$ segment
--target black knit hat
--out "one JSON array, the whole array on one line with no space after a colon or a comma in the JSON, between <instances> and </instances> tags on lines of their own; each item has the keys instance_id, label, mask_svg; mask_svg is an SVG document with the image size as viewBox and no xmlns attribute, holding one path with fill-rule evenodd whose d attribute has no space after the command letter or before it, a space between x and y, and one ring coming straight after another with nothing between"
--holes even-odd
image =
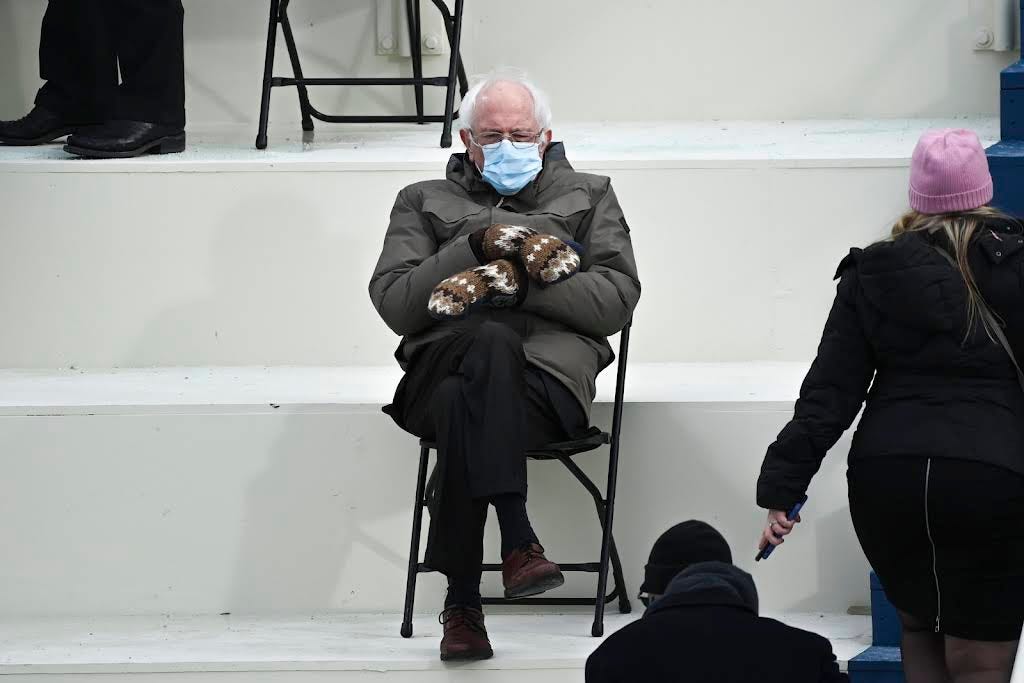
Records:
<instances>
[{"instance_id":1,"label":"black knit hat","mask_svg":"<svg viewBox=\"0 0 1024 683\"><path fill-rule=\"evenodd\" d=\"M645 568L645 579L640 589L641 593L662 595L673 578L691 565L702 562L715 561L732 564L732 556L728 544L722 535L706 522L690 520L674 526L661 535L653 546L648 563Z\"/></svg>"}]
</instances>

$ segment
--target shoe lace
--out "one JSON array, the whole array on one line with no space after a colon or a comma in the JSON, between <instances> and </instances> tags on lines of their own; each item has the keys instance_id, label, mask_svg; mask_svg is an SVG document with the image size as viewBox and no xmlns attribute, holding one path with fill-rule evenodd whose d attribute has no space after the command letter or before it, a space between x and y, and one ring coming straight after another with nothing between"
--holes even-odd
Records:
<instances>
[{"instance_id":1,"label":"shoe lace","mask_svg":"<svg viewBox=\"0 0 1024 683\"><path fill-rule=\"evenodd\" d=\"M451 624L452 628L464 627L486 636L486 630L481 619L482 613L476 610L465 607L456 606L447 608L440 613L439 618L439 623L444 626Z\"/></svg>"},{"instance_id":2,"label":"shoe lace","mask_svg":"<svg viewBox=\"0 0 1024 683\"><path fill-rule=\"evenodd\" d=\"M523 565L539 558L544 560L543 551L544 550L533 544L530 544L522 549Z\"/></svg>"}]
</instances>

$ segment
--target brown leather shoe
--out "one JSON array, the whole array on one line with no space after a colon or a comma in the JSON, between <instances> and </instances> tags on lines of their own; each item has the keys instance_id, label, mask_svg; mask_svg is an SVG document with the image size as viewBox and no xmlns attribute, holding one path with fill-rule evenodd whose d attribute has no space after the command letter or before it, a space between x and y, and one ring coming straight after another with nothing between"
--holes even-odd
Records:
<instances>
[{"instance_id":1,"label":"brown leather shoe","mask_svg":"<svg viewBox=\"0 0 1024 683\"><path fill-rule=\"evenodd\" d=\"M534 596L563 585L564 577L558 566L545 558L543 547L536 543L512 551L504 561L502 569L505 596L508 600Z\"/></svg>"},{"instance_id":2,"label":"brown leather shoe","mask_svg":"<svg viewBox=\"0 0 1024 683\"><path fill-rule=\"evenodd\" d=\"M484 623L484 614L477 609L456 606L444 610L438 619L444 628L444 635L440 647L440 657L442 661L468 661L488 659L494 656Z\"/></svg>"}]
</instances>

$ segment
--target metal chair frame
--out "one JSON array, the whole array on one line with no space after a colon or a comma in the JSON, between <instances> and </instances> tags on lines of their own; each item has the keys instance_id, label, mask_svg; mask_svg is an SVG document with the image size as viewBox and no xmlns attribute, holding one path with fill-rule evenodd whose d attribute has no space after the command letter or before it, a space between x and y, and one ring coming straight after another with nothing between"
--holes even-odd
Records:
<instances>
[{"instance_id":1,"label":"metal chair frame","mask_svg":"<svg viewBox=\"0 0 1024 683\"><path fill-rule=\"evenodd\" d=\"M558 460L592 496L602 530L602 544L599 562L560 564L562 571L598 573L596 598L549 597L512 600L489 597L483 599L484 605L502 605L506 604L564 606L594 605L595 611L591 634L595 637L603 636L605 605L618 598L620 613L629 614L632 608L627 592L621 562L612 532L615 503L626 372L631 325L632 320L621 330L617 368L617 374L611 433L594 430L588 437L575 441L549 445L526 454L528 458L540 460ZM422 439L420 443L420 454L414 506L412 535L409 555L404 612L401 635L408 639L413 633L413 614L417 579L420 574L434 571L419 561L422 530L423 510L427 507L436 472L436 463L428 483L429 451L437 449L434 443ZM610 448L606 492L603 496L599 488L572 459L574 455L594 450L606 444ZM484 572L501 572L501 564L484 564ZM615 586L611 592L606 593L610 563Z\"/></svg>"},{"instance_id":2,"label":"metal chair frame","mask_svg":"<svg viewBox=\"0 0 1024 683\"><path fill-rule=\"evenodd\" d=\"M290 0L271 0L259 123L256 145L258 149L266 149L271 89L275 87L296 86L298 93L303 131L314 131L313 118L330 123L417 123L440 122L444 124L440 144L446 149L452 145L452 122L457 116L454 105L457 84L463 97L468 89L468 83L460 52L464 0L455 0L454 12L450 12L444 0L431 0L441 14L445 24L451 52L447 77L423 77L420 10L419 0L405 0L409 28L413 74L412 78L310 78L304 77L288 13ZM416 115L328 115L313 107L309 99L308 86L414 86ZM424 86L445 87L447 92L444 115L424 115L423 90ZM294 74L292 78L272 76L279 25L283 34Z\"/></svg>"}]
</instances>

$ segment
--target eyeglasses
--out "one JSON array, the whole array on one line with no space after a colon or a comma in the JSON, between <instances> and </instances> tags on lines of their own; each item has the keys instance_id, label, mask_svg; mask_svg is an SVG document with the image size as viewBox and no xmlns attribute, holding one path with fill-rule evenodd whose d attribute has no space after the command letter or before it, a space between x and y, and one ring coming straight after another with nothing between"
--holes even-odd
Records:
<instances>
[{"instance_id":1,"label":"eyeglasses","mask_svg":"<svg viewBox=\"0 0 1024 683\"><path fill-rule=\"evenodd\" d=\"M504 133L493 131L487 131L477 135L471 133L471 140L480 147L486 150L496 149L500 145L503 140L508 139L516 149L526 149L537 143L545 131L542 130L537 132L529 131L514 131L510 133Z\"/></svg>"}]
</instances>

